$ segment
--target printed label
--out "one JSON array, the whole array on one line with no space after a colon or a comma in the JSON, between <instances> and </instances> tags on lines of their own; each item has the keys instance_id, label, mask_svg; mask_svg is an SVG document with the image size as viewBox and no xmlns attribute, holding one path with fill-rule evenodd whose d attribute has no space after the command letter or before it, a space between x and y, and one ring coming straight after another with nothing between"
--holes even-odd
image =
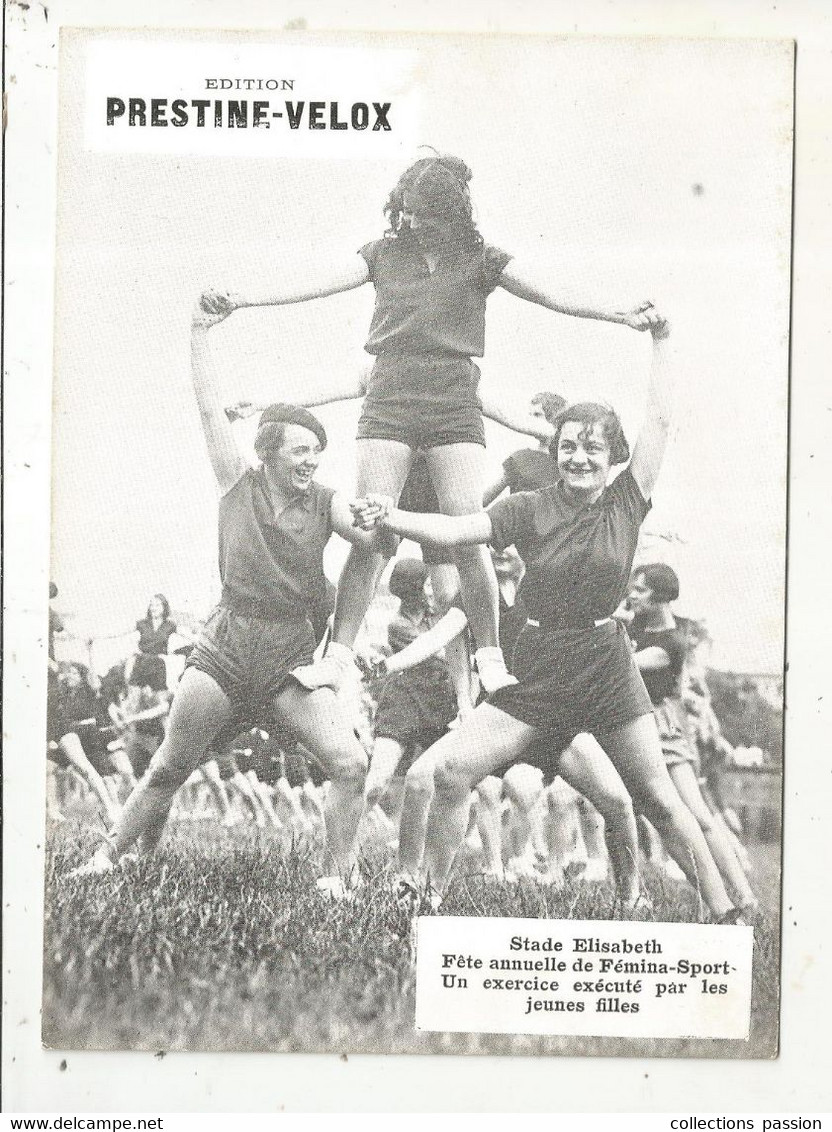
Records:
<instances>
[{"instance_id":1,"label":"printed label","mask_svg":"<svg viewBox=\"0 0 832 1132\"><path fill-rule=\"evenodd\" d=\"M151 43L109 40L88 43L85 98L85 148L96 152L316 158L376 158L387 160L411 153L418 143L417 51L399 49L212 43Z\"/></svg>"},{"instance_id":2,"label":"printed label","mask_svg":"<svg viewBox=\"0 0 832 1132\"><path fill-rule=\"evenodd\" d=\"M655 923L482 918L474 926L469 918L420 916L418 927L416 1029L439 1031L675 1038L747 1038L750 1018L753 930L748 927Z\"/></svg>"}]
</instances>

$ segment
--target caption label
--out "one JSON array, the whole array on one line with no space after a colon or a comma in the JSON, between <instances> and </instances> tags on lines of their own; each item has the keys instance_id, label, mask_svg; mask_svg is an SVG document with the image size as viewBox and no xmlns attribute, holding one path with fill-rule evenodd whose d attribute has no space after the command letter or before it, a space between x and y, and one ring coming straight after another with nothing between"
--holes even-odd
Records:
<instances>
[{"instance_id":1,"label":"caption label","mask_svg":"<svg viewBox=\"0 0 832 1132\"><path fill-rule=\"evenodd\" d=\"M750 1022L753 930L748 927L606 921L574 921L446 917L422 917L418 920L416 1029L435 1031L671 1038L747 1039Z\"/></svg>"}]
</instances>

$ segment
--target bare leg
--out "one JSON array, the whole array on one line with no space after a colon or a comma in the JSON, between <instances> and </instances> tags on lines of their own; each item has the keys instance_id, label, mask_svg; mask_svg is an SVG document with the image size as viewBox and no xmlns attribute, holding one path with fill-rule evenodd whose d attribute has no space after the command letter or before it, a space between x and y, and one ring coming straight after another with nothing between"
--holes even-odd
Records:
<instances>
[{"instance_id":1,"label":"bare leg","mask_svg":"<svg viewBox=\"0 0 832 1132\"><path fill-rule=\"evenodd\" d=\"M642 809L662 837L667 849L685 873L690 883L700 892L714 919L718 920L731 910L733 906L699 827L675 789L666 769L654 717L649 713L603 736L602 742L638 808Z\"/></svg>"},{"instance_id":2,"label":"bare leg","mask_svg":"<svg viewBox=\"0 0 832 1132\"><path fill-rule=\"evenodd\" d=\"M543 776L541 770L524 763L517 763L507 769L503 777L503 793L512 805L512 834L510 847L506 852L507 858L505 862L507 870L515 876L532 875L536 872L536 863L533 856L534 848L531 840L533 831L533 810L543 791Z\"/></svg>"},{"instance_id":3,"label":"bare leg","mask_svg":"<svg viewBox=\"0 0 832 1132\"><path fill-rule=\"evenodd\" d=\"M218 808L224 825L233 825L233 815L218 764L215 759L210 759L200 768L203 779L209 788Z\"/></svg>"},{"instance_id":4,"label":"bare leg","mask_svg":"<svg viewBox=\"0 0 832 1132\"><path fill-rule=\"evenodd\" d=\"M268 786L259 779L254 769L249 769L245 776L252 790L253 794L260 806L266 818L273 828L280 829L281 824L273 805L271 793Z\"/></svg>"},{"instance_id":5,"label":"bare leg","mask_svg":"<svg viewBox=\"0 0 832 1132\"><path fill-rule=\"evenodd\" d=\"M618 891L625 904L632 904L639 896L639 881L637 869L638 851L637 827L630 797L620 776L599 744L589 734L576 737L560 758L558 765L559 773L572 787L589 800L603 819L605 836Z\"/></svg>"},{"instance_id":6,"label":"bare leg","mask_svg":"<svg viewBox=\"0 0 832 1132\"><path fill-rule=\"evenodd\" d=\"M238 768L234 773L231 780L240 797L245 804L258 828L264 828L266 824L266 814L261 804L260 798L256 792L248 775Z\"/></svg>"},{"instance_id":7,"label":"bare leg","mask_svg":"<svg viewBox=\"0 0 832 1132\"><path fill-rule=\"evenodd\" d=\"M276 811L280 819L282 814L283 824L288 825L297 838L311 838L315 832L302 807L298 797L289 784L288 778L281 776L275 784Z\"/></svg>"},{"instance_id":8,"label":"bare leg","mask_svg":"<svg viewBox=\"0 0 832 1132\"><path fill-rule=\"evenodd\" d=\"M398 865L401 871L415 878L419 874L424 854L430 808L434 796L435 744L421 754L406 773L404 796L400 823Z\"/></svg>"},{"instance_id":9,"label":"bare leg","mask_svg":"<svg viewBox=\"0 0 832 1132\"><path fill-rule=\"evenodd\" d=\"M463 443L430 448L426 454L428 469L443 513L450 515L472 514L482 510L482 494L485 481L485 449L478 444ZM478 647L498 647L499 592L496 576L487 548L483 546L474 546L459 549L456 556L463 604Z\"/></svg>"},{"instance_id":10,"label":"bare leg","mask_svg":"<svg viewBox=\"0 0 832 1132\"><path fill-rule=\"evenodd\" d=\"M63 822L65 819L60 807L58 798L57 777L57 769L54 762L47 760L46 797L46 812L48 820L57 823Z\"/></svg>"},{"instance_id":11,"label":"bare leg","mask_svg":"<svg viewBox=\"0 0 832 1132\"><path fill-rule=\"evenodd\" d=\"M460 718L463 718L473 710L471 659L468 643L468 634L460 633L445 646L445 659L449 674L454 687ZM458 570L455 565L443 563L430 565L430 575L437 612L443 615L460 593L460 582Z\"/></svg>"},{"instance_id":12,"label":"bare leg","mask_svg":"<svg viewBox=\"0 0 832 1132\"><path fill-rule=\"evenodd\" d=\"M325 841L327 833L326 800L328 796L329 782L323 782L319 788L311 779L307 779L298 789L298 796L302 810L310 824L312 838L319 836Z\"/></svg>"},{"instance_id":13,"label":"bare leg","mask_svg":"<svg viewBox=\"0 0 832 1132\"><path fill-rule=\"evenodd\" d=\"M117 819L119 808L112 800L104 782L87 757L77 734L70 732L62 737L57 745L69 762L96 796L109 824L113 823Z\"/></svg>"},{"instance_id":14,"label":"bare leg","mask_svg":"<svg viewBox=\"0 0 832 1132\"><path fill-rule=\"evenodd\" d=\"M356 867L355 850L357 831L363 808L363 791L367 770L367 757L349 725L334 692L328 687L309 692L293 681L289 681L274 700L276 711L320 765L330 780L330 786L325 805L327 848L334 867L342 879L348 879Z\"/></svg>"},{"instance_id":15,"label":"bare leg","mask_svg":"<svg viewBox=\"0 0 832 1132\"><path fill-rule=\"evenodd\" d=\"M604 820L598 811L582 794L576 801L580 827L587 855L587 863L583 879L602 881L607 878L609 871L609 863L607 847L605 841L605 825Z\"/></svg>"},{"instance_id":16,"label":"bare leg","mask_svg":"<svg viewBox=\"0 0 832 1132\"><path fill-rule=\"evenodd\" d=\"M109 753L109 758L111 763L122 782L126 785L128 794L134 789L137 784L132 765L126 751L122 748L117 748Z\"/></svg>"},{"instance_id":17,"label":"bare leg","mask_svg":"<svg viewBox=\"0 0 832 1132\"><path fill-rule=\"evenodd\" d=\"M564 789L564 783L556 779L545 791L546 809L545 819L547 858L547 877L549 881L559 887L563 885L565 878L564 870L574 857L576 840L576 821L574 797L569 789Z\"/></svg>"},{"instance_id":18,"label":"bare leg","mask_svg":"<svg viewBox=\"0 0 832 1132\"><path fill-rule=\"evenodd\" d=\"M373 595L386 559L382 553L353 545L350 551L339 580L333 629L333 639L340 644L352 648ZM371 491L398 499L407 477L413 458L413 451L406 445L390 440L363 439L357 441L358 466L357 475L357 495L362 496Z\"/></svg>"},{"instance_id":19,"label":"bare leg","mask_svg":"<svg viewBox=\"0 0 832 1132\"><path fill-rule=\"evenodd\" d=\"M496 776L488 775L475 788L477 805L476 810L477 827L479 832L485 857L484 871L486 875L503 878L501 805L502 797L502 781Z\"/></svg>"},{"instance_id":20,"label":"bare leg","mask_svg":"<svg viewBox=\"0 0 832 1132\"><path fill-rule=\"evenodd\" d=\"M164 826L174 794L200 764L209 745L219 730L231 720L233 712L228 697L211 677L190 667L183 676L174 698L165 738L152 760L149 768L128 800L112 834L110 856L116 860L146 831L152 833Z\"/></svg>"},{"instance_id":21,"label":"bare leg","mask_svg":"<svg viewBox=\"0 0 832 1132\"><path fill-rule=\"evenodd\" d=\"M435 794L429 817L425 859L430 882L439 893L444 892L452 864L466 831L471 790L484 778L506 764L520 758L536 735L533 728L487 704L481 704L461 727L447 734L425 753L435 759Z\"/></svg>"},{"instance_id":22,"label":"bare leg","mask_svg":"<svg viewBox=\"0 0 832 1132\"><path fill-rule=\"evenodd\" d=\"M402 746L397 740L380 735L375 741L370 759L370 765L364 789L364 804L367 811L376 806L388 788L404 752Z\"/></svg>"},{"instance_id":23,"label":"bare leg","mask_svg":"<svg viewBox=\"0 0 832 1132\"><path fill-rule=\"evenodd\" d=\"M744 871L732 847L703 798L692 767L690 763L680 763L669 767L669 774L681 798L696 820L702 832L717 866L728 887L741 907L756 906L757 900L749 885Z\"/></svg>"}]
</instances>

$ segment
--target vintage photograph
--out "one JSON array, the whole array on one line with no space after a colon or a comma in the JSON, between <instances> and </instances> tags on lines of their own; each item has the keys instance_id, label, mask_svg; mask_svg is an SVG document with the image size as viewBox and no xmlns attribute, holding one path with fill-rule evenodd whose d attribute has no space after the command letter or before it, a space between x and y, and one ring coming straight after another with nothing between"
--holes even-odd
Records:
<instances>
[{"instance_id":1,"label":"vintage photograph","mask_svg":"<svg viewBox=\"0 0 832 1132\"><path fill-rule=\"evenodd\" d=\"M49 1049L270 1051L775 1057L778 1043L787 439L794 45L787 41L149 31L75 29L61 31L48 702L43 1042Z\"/></svg>"}]
</instances>

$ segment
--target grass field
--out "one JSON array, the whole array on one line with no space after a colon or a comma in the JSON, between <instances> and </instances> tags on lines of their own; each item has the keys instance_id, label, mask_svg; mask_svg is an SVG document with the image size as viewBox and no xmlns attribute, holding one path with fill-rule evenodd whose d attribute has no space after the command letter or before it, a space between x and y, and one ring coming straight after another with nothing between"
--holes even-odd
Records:
<instances>
[{"instance_id":1,"label":"grass field","mask_svg":"<svg viewBox=\"0 0 832 1132\"><path fill-rule=\"evenodd\" d=\"M351 904L335 905L315 889L312 862L300 854L280 854L274 835L251 826L226 830L205 822L175 824L157 856L104 877L65 882L62 875L87 856L96 836L87 823L72 819L52 830L47 844L43 1039L46 1046L59 1049L222 1050L331 1050L342 1052L572 1053L719 1056L772 1056L776 1048L779 958L776 922L772 915L755 929L752 1041L634 1041L625 1048L619 1039L427 1034L415 1032L411 916L389 893L389 858L383 851L363 859L365 883ZM530 881L506 886L459 872L441 914L593 919L608 919L614 896L610 886L575 882L559 892ZM647 876L657 921L694 920L696 911L694 893L656 873ZM760 893L769 909L777 908L778 871L773 848L759 847L757 872L770 891Z\"/></svg>"}]
</instances>

